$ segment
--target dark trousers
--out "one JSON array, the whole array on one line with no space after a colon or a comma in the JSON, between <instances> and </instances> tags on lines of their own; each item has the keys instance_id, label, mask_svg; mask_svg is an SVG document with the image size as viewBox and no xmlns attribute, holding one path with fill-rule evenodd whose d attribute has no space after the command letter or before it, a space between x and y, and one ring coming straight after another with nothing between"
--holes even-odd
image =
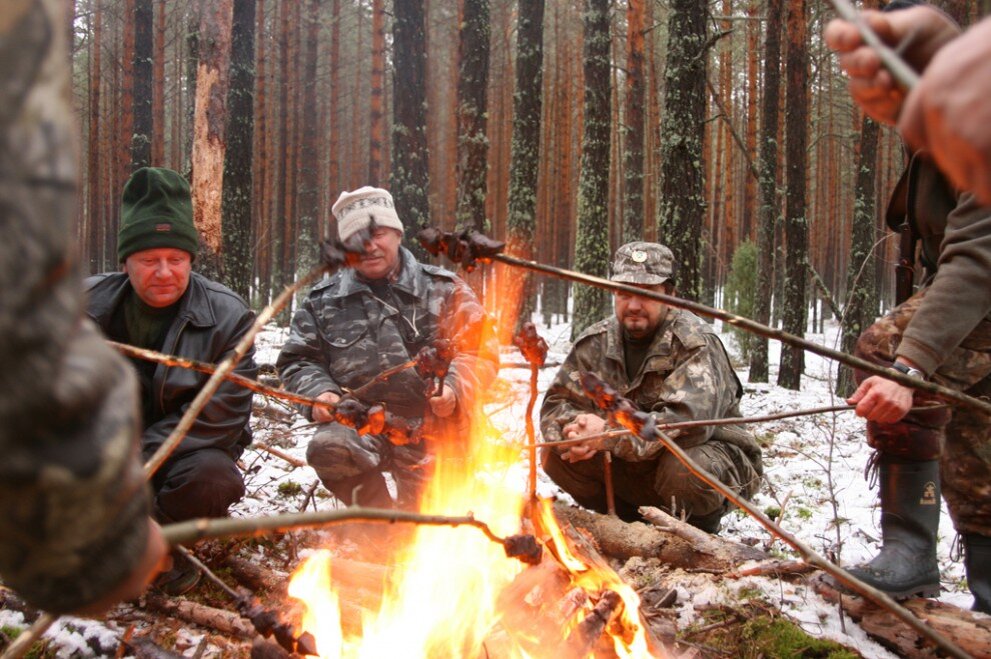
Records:
<instances>
[{"instance_id":1,"label":"dark trousers","mask_svg":"<svg viewBox=\"0 0 991 659\"><path fill-rule=\"evenodd\" d=\"M155 514L160 522L174 522L203 517L223 517L227 515L229 506L241 499L245 492L243 477L235 462L225 450L207 448L197 450L170 458L154 475L152 483L155 494Z\"/></svg>"}]
</instances>

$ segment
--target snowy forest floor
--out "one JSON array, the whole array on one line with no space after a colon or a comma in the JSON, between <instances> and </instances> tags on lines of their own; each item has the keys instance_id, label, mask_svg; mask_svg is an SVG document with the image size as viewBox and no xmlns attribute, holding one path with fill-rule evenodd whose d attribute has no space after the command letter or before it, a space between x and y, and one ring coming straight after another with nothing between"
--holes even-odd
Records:
<instances>
[{"instance_id":1,"label":"snowy forest floor","mask_svg":"<svg viewBox=\"0 0 991 659\"><path fill-rule=\"evenodd\" d=\"M758 507L816 551L846 566L873 556L880 542L876 496L864 479L864 469L869 453L864 440L864 424L851 411L767 422L751 426L764 447L765 482L755 500ZM703 622L702 612L748 599L768 603L814 637L834 640L865 657L894 657L848 620L842 625L836 605L826 603L807 586L771 577L749 577L719 583L684 575L671 616L673 626L680 631ZM298 511L308 504L323 509L339 505L321 486L310 467L295 467L269 453L249 448L243 456L248 494L231 512L237 518ZM749 383L732 336L722 335L746 388L741 408L745 417L845 403L833 394L836 365L808 352L800 391L790 391L771 384ZM156 615L133 605L123 605L104 622L64 617L46 634L47 647L41 656L64 657L114 656L124 631L133 625L137 632L157 624ZM491 406L491 422L511 439L525 440L523 419L529 394L529 373L516 349L505 349L497 387L499 401ZM255 396L254 439L277 447L303 461L312 426L282 403ZM245 648L193 625L173 624L167 634L159 628L156 641L179 655L207 657L245 656ZM320 535L310 533L293 539L290 533L275 541L252 541L241 552L251 559L282 572L290 571L313 549L306 544ZM968 609L972 600L964 584L962 565L950 558L955 533L944 509L939 536L939 558L942 574L942 600ZM742 512L734 511L724 518L720 537L752 545L778 556L789 557L795 554ZM539 391L544 392L570 347L568 324L537 328L552 348L539 377ZM288 330L270 325L257 340L257 360L260 365L273 365ZM0 608L0 634L27 626L22 612ZM567 499L543 474L539 474L538 493ZM837 347L837 327L828 325L826 335L808 335L808 339ZM521 491L525 491L527 468L524 452L513 474ZM779 344L771 342L771 383L775 381ZM233 609L218 592L206 597L214 606Z\"/></svg>"}]
</instances>

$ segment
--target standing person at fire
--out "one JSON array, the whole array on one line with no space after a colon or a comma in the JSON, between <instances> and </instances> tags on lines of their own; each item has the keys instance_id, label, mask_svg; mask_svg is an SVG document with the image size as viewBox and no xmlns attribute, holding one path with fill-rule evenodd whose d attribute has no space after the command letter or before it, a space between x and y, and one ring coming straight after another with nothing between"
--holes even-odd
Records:
<instances>
[{"instance_id":1,"label":"standing person at fire","mask_svg":"<svg viewBox=\"0 0 991 659\"><path fill-rule=\"evenodd\" d=\"M111 340L213 364L225 359L253 324L254 315L237 293L192 271L192 263L198 246L189 185L176 171L159 168L141 168L133 173L123 189L118 251L123 272L99 274L86 280L88 314ZM232 383L222 384L171 456L152 477L155 518L163 523L202 517L222 517L244 494L243 478L235 462L251 439L249 424L253 392ZM192 371L132 358L140 382L143 425L142 454L147 461L171 433L209 376ZM168 594L180 594L195 586L200 573L178 553L173 554L176 567L160 576L155 585ZM257 372L251 348L234 372L253 379Z\"/></svg>"},{"instance_id":2,"label":"standing person at fire","mask_svg":"<svg viewBox=\"0 0 991 659\"><path fill-rule=\"evenodd\" d=\"M487 314L468 285L448 270L418 262L410 251L400 246L404 228L388 191L368 186L341 193L333 208L341 242L366 238L363 255L353 269L343 269L316 285L293 317L290 336L276 363L287 389L334 405L347 393L368 384L383 371L409 361L438 338L454 339L457 352L437 394L427 398L425 382L411 369L402 370L362 392L361 399L365 404L384 403L390 413L409 419L423 419L433 436L449 441L466 441L467 418L478 395L492 380L498 367L497 353L488 328ZM307 447L307 459L325 485L342 503L387 508L394 505L382 472L391 472L396 482L399 507L413 506L429 473L431 457L423 443L395 447L381 435L359 435L355 430L334 421L328 408L304 408L309 418L322 424Z\"/></svg>"},{"instance_id":3,"label":"standing person at fire","mask_svg":"<svg viewBox=\"0 0 991 659\"><path fill-rule=\"evenodd\" d=\"M614 294L615 315L590 326L577 340L545 396L540 413L543 438L550 442L596 435L606 430L606 418L585 395L579 383L579 373L592 371L642 410L651 413L658 424L740 416L738 406L743 389L713 328L690 312L626 292ZM687 522L710 533L718 531L721 518L730 508L728 500L690 473L660 442L648 442L629 434L604 445L601 440L559 448L546 447L541 455L545 472L580 504L603 513L607 511L602 452L611 453L617 515L629 521L639 519L638 506L656 506L674 515L687 514ZM670 431L670 435L698 464L747 499L756 492L762 472L761 451L751 435L736 425ZM670 295L674 289L674 257L665 245L635 241L618 248L612 264L612 281Z\"/></svg>"},{"instance_id":4,"label":"standing person at fire","mask_svg":"<svg viewBox=\"0 0 991 659\"><path fill-rule=\"evenodd\" d=\"M912 407L941 401L882 377L865 378L848 402L857 404L857 413L867 419L867 438L879 467L882 547L875 559L849 571L865 582L896 597L937 595L940 587L936 552L940 491L946 499L955 527L962 537L968 585L975 598L973 609L991 614L991 419L984 413L961 406L931 411L910 411ZM930 273L924 287L866 330L858 342L857 356L983 399L991 395L991 208L981 205L973 194L956 192L924 152L914 154L888 205L888 224L895 229L904 222L921 244L921 259ZM826 32L829 45L842 53L841 63L851 76L851 91L868 114L889 122L900 113L905 94L891 93L889 81L863 62L871 59L845 23L835 21ZM954 37L958 29L946 16L931 7L915 7L869 17L878 33L897 42L911 34L913 65L923 69L942 43Z\"/></svg>"}]
</instances>

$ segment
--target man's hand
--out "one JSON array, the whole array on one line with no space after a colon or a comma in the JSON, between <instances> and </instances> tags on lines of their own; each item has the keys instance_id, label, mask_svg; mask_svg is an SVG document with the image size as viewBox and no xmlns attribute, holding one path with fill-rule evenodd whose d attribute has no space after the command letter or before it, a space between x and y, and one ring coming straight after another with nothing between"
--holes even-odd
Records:
<instances>
[{"instance_id":1,"label":"man's hand","mask_svg":"<svg viewBox=\"0 0 991 659\"><path fill-rule=\"evenodd\" d=\"M428 398L431 410L436 417L445 418L453 414L457 405L457 398L453 389L445 383L442 386L441 391L438 395Z\"/></svg>"},{"instance_id":2,"label":"man's hand","mask_svg":"<svg viewBox=\"0 0 991 659\"><path fill-rule=\"evenodd\" d=\"M562 429L562 435L564 439L572 439L601 434L606 426L606 421L595 414L581 413L573 421L565 425ZM578 462L592 458L598 451L601 445L601 440L593 440L589 442L568 447L565 451L561 453L561 458L567 462Z\"/></svg>"},{"instance_id":3,"label":"man's hand","mask_svg":"<svg viewBox=\"0 0 991 659\"><path fill-rule=\"evenodd\" d=\"M853 98L869 116L883 123L893 124L897 121L905 99L905 92L883 65L876 51L865 44L856 26L845 20L835 19L827 25L824 35L828 47L839 53L839 64L849 77L848 87ZM959 27L947 16L932 7L920 6L890 12L864 11L860 16L885 44L896 50L903 59L918 72L924 71L937 52L960 33Z\"/></svg>"},{"instance_id":4,"label":"man's hand","mask_svg":"<svg viewBox=\"0 0 991 659\"><path fill-rule=\"evenodd\" d=\"M158 573L163 570L168 560L167 545L158 524L148 517L149 529L145 551L132 572L125 579L122 583L99 599L73 612L73 615L85 617L99 617L108 611L119 602L130 600L139 596Z\"/></svg>"},{"instance_id":5,"label":"man's hand","mask_svg":"<svg viewBox=\"0 0 991 659\"><path fill-rule=\"evenodd\" d=\"M872 376L863 381L847 402L856 405L856 414L869 420L881 423L894 423L902 419L911 408L913 403L913 389L903 386L898 383L880 376Z\"/></svg>"},{"instance_id":6,"label":"man's hand","mask_svg":"<svg viewBox=\"0 0 991 659\"><path fill-rule=\"evenodd\" d=\"M939 167L957 188L973 192L982 204L991 204L991 19L985 19L948 44L935 56L918 84L906 98L898 124L899 130L913 149L928 151Z\"/></svg>"},{"instance_id":7,"label":"man's hand","mask_svg":"<svg viewBox=\"0 0 991 659\"><path fill-rule=\"evenodd\" d=\"M313 405L312 410L312 417L314 422L323 423L329 422L334 420L333 412L326 407ZM330 404L336 405L341 397L335 393L328 391L320 394L316 397L316 400Z\"/></svg>"}]
</instances>

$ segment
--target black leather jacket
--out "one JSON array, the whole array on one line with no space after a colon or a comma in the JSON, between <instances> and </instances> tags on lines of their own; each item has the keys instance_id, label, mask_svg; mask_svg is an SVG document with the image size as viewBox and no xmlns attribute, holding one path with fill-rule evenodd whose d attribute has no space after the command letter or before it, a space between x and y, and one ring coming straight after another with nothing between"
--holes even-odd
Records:
<instances>
[{"instance_id":1,"label":"black leather jacket","mask_svg":"<svg viewBox=\"0 0 991 659\"><path fill-rule=\"evenodd\" d=\"M229 355L254 321L254 314L240 297L231 290L196 273L191 273L189 285L163 343L162 352L208 363L217 364ZM235 460L252 439L249 424L253 391L225 381L200 414L173 455L186 453L203 448L218 448L228 451ZM160 420L144 427L142 442L143 455L147 460L170 434L209 376L192 370L157 364L152 381L153 408ZM132 287L125 273L108 273L86 278L85 287L88 292L87 313L105 333L109 332L115 310ZM234 370L237 374L253 379L257 376L253 346Z\"/></svg>"}]
</instances>

